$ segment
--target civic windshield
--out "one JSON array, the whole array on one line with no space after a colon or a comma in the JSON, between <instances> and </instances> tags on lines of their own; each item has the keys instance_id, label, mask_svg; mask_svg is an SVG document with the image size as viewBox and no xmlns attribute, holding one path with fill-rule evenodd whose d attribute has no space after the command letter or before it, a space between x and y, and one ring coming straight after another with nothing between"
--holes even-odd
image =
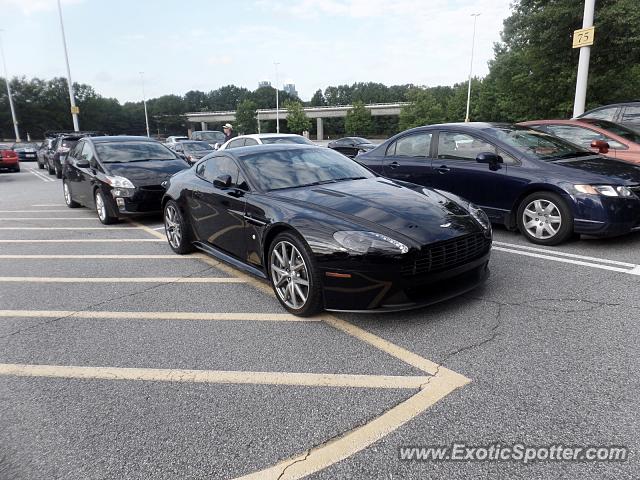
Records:
<instances>
[{"instance_id":1,"label":"civic windshield","mask_svg":"<svg viewBox=\"0 0 640 480\"><path fill-rule=\"evenodd\" d=\"M301 136L273 137L262 137L261 140L263 144L302 144L313 145L313 143L304 137Z\"/></svg>"},{"instance_id":2,"label":"civic windshield","mask_svg":"<svg viewBox=\"0 0 640 480\"><path fill-rule=\"evenodd\" d=\"M247 154L240 157L254 183L263 190L268 191L329 183L340 181L369 178L375 177L370 171L341 154L329 149L301 149L266 151Z\"/></svg>"},{"instance_id":3,"label":"civic windshield","mask_svg":"<svg viewBox=\"0 0 640 480\"><path fill-rule=\"evenodd\" d=\"M38 148L38 144L32 143L14 143L12 148L15 149L34 149Z\"/></svg>"},{"instance_id":4,"label":"civic windshield","mask_svg":"<svg viewBox=\"0 0 640 480\"><path fill-rule=\"evenodd\" d=\"M175 160L176 156L167 148L158 143L150 142L124 142L120 143L112 142L107 142L103 143L97 143L95 146L98 156L103 163L125 163L138 161L157 160Z\"/></svg>"},{"instance_id":5,"label":"civic windshield","mask_svg":"<svg viewBox=\"0 0 640 480\"><path fill-rule=\"evenodd\" d=\"M600 120L586 119L585 121L593 125L606 130L627 140L636 143L640 144L640 135L632 130L618 124L604 120Z\"/></svg>"},{"instance_id":6,"label":"civic windshield","mask_svg":"<svg viewBox=\"0 0 640 480\"><path fill-rule=\"evenodd\" d=\"M493 126L482 130L485 132L517 150L522 153L543 160L552 160L593 155L593 153L578 146L561 139L545 133L525 127L513 126Z\"/></svg>"}]
</instances>

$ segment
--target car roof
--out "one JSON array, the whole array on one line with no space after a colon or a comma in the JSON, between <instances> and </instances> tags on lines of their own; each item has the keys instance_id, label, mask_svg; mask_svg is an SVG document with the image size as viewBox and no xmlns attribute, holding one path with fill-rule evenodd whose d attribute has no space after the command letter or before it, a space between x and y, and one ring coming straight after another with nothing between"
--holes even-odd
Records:
<instances>
[{"instance_id":1,"label":"car roof","mask_svg":"<svg viewBox=\"0 0 640 480\"><path fill-rule=\"evenodd\" d=\"M245 156L260 152L273 152L302 149L312 149L326 151L331 151L330 149L308 144L268 144L264 145L245 146L218 152L220 156L225 155L230 155L234 157L241 158Z\"/></svg>"},{"instance_id":2,"label":"car roof","mask_svg":"<svg viewBox=\"0 0 640 480\"><path fill-rule=\"evenodd\" d=\"M121 136L107 136L87 137L94 143L108 143L129 142L133 141L140 142L160 143L156 140L145 136L129 136L123 135Z\"/></svg>"},{"instance_id":3,"label":"car roof","mask_svg":"<svg viewBox=\"0 0 640 480\"><path fill-rule=\"evenodd\" d=\"M301 135L294 134L272 133L262 133L260 134L253 134L241 135L233 138L254 138L258 139L265 138L278 138L297 137L301 137Z\"/></svg>"}]
</instances>

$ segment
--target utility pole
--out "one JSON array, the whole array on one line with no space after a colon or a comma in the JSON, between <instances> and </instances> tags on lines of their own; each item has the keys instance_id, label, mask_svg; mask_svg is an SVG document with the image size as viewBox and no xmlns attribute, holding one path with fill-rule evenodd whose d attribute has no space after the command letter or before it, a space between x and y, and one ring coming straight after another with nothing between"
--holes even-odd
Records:
<instances>
[{"instance_id":1,"label":"utility pole","mask_svg":"<svg viewBox=\"0 0 640 480\"><path fill-rule=\"evenodd\" d=\"M60 24L65 58L67 74L68 86L71 109L74 131L78 133L79 129L78 114L79 110L75 103L75 100L70 70L67 48L66 39L63 20L61 4L60 0L57 0Z\"/></svg>"},{"instance_id":2,"label":"utility pole","mask_svg":"<svg viewBox=\"0 0 640 480\"><path fill-rule=\"evenodd\" d=\"M477 17L480 16L480 13L475 13L470 16L474 17L473 28L473 32L471 53L470 68L468 80L468 86L467 101L465 122L469 122L470 120L469 116L470 112L471 83L473 67L474 51L475 43L476 29Z\"/></svg>"},{"instance_id":3,"label":"utility pole","mask_svg":"<svg viewBox=\"0 0 640 480\"><path fill-rule=\"evenodd\" d=\"M3 64L5 75L5 79L6 85L10 108L14 129L16 139L16 143L21 141L19 132L18 123L16 117L15 110L13 102L11 89L10 84L10 78L6 64L1 35L0 38L0 53L2 57ZM3 31L5 30L0 30L0 35Z\"/></svg>"},{"instance_id":4,"label":"utility pole","mask_svg":"<svg viewBox=\"0 0 640 480\"><path fill-rule=\"evenodd\" d=\"M141 77L142 81L142 89L143 99L145 118L147 137L150 137L150 132L148 118L146 99L145 91L144 76L144 72L140 72Z\"/></svg>"},{"instance_id":5,"label":"utility pole","mask_svg":"<svg viewBox=\"0 0 640 480\"><path fill-rule=\"evenodd\" d=\"M574 32L574 48L580 47L579 60L577 76L573 116L574 118L584 113L585 109L587 87L591 45L593 44L593 30L591 30L590 38L588 32L584 32L578 31ZM593 27L595 4L595 0L585 0L582 30L589 29ZM579 43L584 43L584 45L579 45Z\"/></svg>"},{"instance_id":6,"label":"utility pole","mask_svg":"<svg viewBox=\"0 0 640 480\"><path fill-rule=\"evenodd\" d=\"M279 117L279 92L278 81L279 83L278 76L278 68L279 62L274 62L275 70L275 78L276 100L276 132L280 134Z\"/></svg>"}]
</instances>

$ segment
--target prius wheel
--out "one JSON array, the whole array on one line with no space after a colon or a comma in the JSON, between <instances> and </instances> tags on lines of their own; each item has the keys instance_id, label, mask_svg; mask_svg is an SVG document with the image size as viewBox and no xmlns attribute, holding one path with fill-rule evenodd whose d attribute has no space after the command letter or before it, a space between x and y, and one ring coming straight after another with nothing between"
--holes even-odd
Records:
<instances>
[{"instance_id":1,"label":"prius wheel","mask_svg":"<svg viewBox=\"0 0 640 480\"><path fill-rule=\"evenodd\" d=\"M318 313L322 308L321 282L317 270L308 249L302 240L290 233L282 233L275 238L269 249L269 272L272 285L278 299L285 309L298 316L308 316Z\"/></svg>"},{"instance_id":2,"label":"prius wheel","mask_svg":"<svg viewBox=\"0 0 640 480\"><path fill-rule=\"evenodd\" d=\"M557 194L549 192L539 192L528 195L522 202L518 210L518 225L521 232L533 243L544 245L556 245L568 239L573 234L573 216L565 201Z\"/></svg>"},{"instance_id":3,"label":"prius wheel","mask_svg":"<svg viewBox=\"0 0 640 480\"><path fill-rule=\"evenodd\" d=\"M67 180L63 180L63 192L66 205L70 208L76 208L80 206L77 202L73 201L70 190Z\"/></svg>"},{"instance_id":4,"label":"prius wheel","mask_svg":"<svg viewBox=\"0 0 640 480\"><path fill-rule=\"evenodd\" d=\"M62 177L62 167L57 167L56 165L55 170L55 174L56 178L61 179Z\"/></svg>"},{"instance_id":5,"label":"prius wheel","mask_svg":"<svg viewBox=\"0 0 640 480\"><path fill-rule=\"evenodd\" d=\"M169 244L173 251L179 254L185 254L194 250L189 237L189 228L180 212L178 205L170 199L165 206L164 211L164 223L166 236Z\"/></svg>"},{"instance_id":6,"label":"prius wheel","mask_svg":"<svg viewBox=\"0 0 640 480\"><path fill-rule=\"evenodd\" d=\"M118 221L117 217L110 215L107 204L106 205L106 200L100 190L96 190L95 195L95 202L96 210L99 219L102 223L106 225L115 223Z\"/></svg>"}]
</instances>

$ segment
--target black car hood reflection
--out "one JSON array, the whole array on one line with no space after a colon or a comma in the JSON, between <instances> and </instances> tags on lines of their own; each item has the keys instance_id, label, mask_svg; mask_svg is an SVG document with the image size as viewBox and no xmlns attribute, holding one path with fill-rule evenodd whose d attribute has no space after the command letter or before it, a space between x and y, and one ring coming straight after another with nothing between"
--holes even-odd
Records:
<instances>
[{"instance_id":1,"label":"black car hood reflection","mask_svg":"<svg viewBox=\"0 0 640 480\"><path fill-rule=\"evenodd\" d=\"M150 161L123 163L103 163L106 173L109 175L126 177L136 186L160 185L164 181L168 179L175 173L190 167L185 160L150 160Z\"/></svg>"},{"instance_id":2,"label":"black car hood reflection","mask_svg":"<svg viewBox=\"0 0 640 480\"><path fill-rule=\"evenodd\" d=\"M579 158L555 161L554 164L564 167L575 169L594 174L609 177L614 177L633 184L640 184L640 166L631 163L613 159L594 156L595 157Z\"/></svg>"},{"instance_id":3,"label":"black car hood reflection","mask_svg":"<svg viewBox=\"0 0 640 480\"><path fill-rule=\"evenodd\" d=\"M345 181L317 186L290 189L272 192L277 197L286 198L288 202L303 203L308 208L315 207L324 212L330 213L363 225L365 230L368 222L381 226L408 237L420 245L452 238L480 230L476 222L456 204L437 193L430 191L430 197L414 190L400 186L389 180L380 178L362 180Z\"/></svg>"}]
</instances>

